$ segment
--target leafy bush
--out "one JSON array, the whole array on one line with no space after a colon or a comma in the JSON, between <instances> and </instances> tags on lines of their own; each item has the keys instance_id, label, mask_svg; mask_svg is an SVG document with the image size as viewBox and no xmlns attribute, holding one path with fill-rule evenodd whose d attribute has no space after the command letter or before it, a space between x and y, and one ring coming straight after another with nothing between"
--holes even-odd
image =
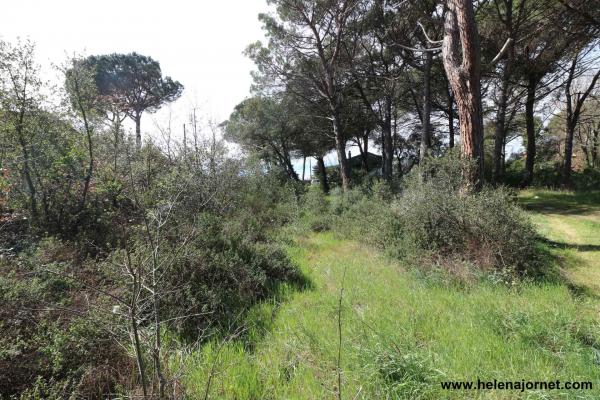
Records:
<instances>
[{"instance_id":1,"label":"leafy bush","mask_svg":"<svg viewBox=\"0 0 600 400\"><path fill-rule=\"evenodd\" d=\"M217 328L230 326L251 305L270 294L271 290L281 282L298 282L302 279L297 269L290 262L285 253L272 243L251 243L243 232L238 232L234 235L228 230L228 226L214 216L206 215L198 223L198 230L208 234L194 237L184 251L178 252L179 243L173 243L169 249L165 249L163 256L171 265L165 272L164 288L172 288L171 295L167 294L163 301L165 319L187 316L176 320L174 327L188 337L196 339L201 332L209 327Z\"/></svg>"},{"instance_id":2,"label":"leafy bush","mask_svg":"<svg viewBox=\"0 0 600 400\"><path fill-rule=\"evenodd\" d=\"M559 188L561 184L562 163L554 161L537 162L534 168L534 172L532 185L536 187L553 188ZM589 168L571 172L571 189L580 191L595 190L600 189L600 170ZM504 181L505 184L512 187L517 187L521 184L524 172L524 159L517 159L509 162L507 166Z\"/></svg>"},{"instance_id":3,"label":"leafy bush","mask_svg":"<svg viewBox=\"0 0 600 400\"><path fill-rule=\"evenodd\" d=\"M335 196L331 201L331 213L335 215L334 224L338 231L387 249L394 256L408 260L422 266L438 266L456 275L483 270L502 276L503 282L515 275L540 276L543 262L534 228L525 212L515 204L513 193L509 189L486 187L478 193L467 192L463 186L461 177L465 168L469 168L455 155L451 154L444 157L429 160L406 175L397 195L390 185L383 183L355 188L344 195Z\"/></svg>"},{"instance_id":4,"label":"leafy bush","mask_svg":"<svg viewBox=\"0 0 600 400\"><path fill-rule=\"evenodd\" d=\"M527 215L514 202L512 192L503 188L485 188L479 193L467 193L461 188L461 170L465 168L457 158L450 156L441 159L431 160L425 165L415 169L407 180L401 195L393 206L395 217L390 222L393 226L393 236L388 239L400 255L465 260L480 268L490 270L513 270L520 274L539 275L540 262L536 244L537 237L534 228Z\"/></svg>"},{"instance_id":5,"label":"leafy bush","mask_svg":"<svg viewBox=\"0 0 600 400\"><path fill-rule=\"evenodd\" d=\"M81 284L66 277L65 271L72 269L71 258L73 247L68 243L48 237L13 259L0 260L0 302L3 306L0 310L0 370L11 372L7 374L0 374L0 397L18 395L23 399L63 399L72 396L93 399L106 398L103 394L115 392L117 387L127 383L125 377L132 367L128 356L99 324L91 323L92 319L86 316L90 303L94 304L95 292L85 293ZM81 278L88 272L81 271Z\"/></svg>"},{"instance_id":6,"label":"leafy bush","mask_svg":"<svg viewBox=\"0 0 600 400\"><path fill-rule=\"evenodd\" d=\"M333 217L328 199L319 188L312 186L303 197L303 201L300 221L303 226L315 232L321 232L331 229Z\"/></svg>"}]
</instances>

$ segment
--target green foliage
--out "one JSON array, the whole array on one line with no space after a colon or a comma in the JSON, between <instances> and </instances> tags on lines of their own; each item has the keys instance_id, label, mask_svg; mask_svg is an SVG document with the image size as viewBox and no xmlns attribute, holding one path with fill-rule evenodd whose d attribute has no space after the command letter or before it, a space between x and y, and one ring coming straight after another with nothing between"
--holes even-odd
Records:
<instances>
[{"instance_id":1,"label":"green foliage","mask_svg":"<svg viewBox=\"0 0 600 400\"><path fill-rule=\"evenodd\" d=\"M154 112L165 103L171 102L179 98L183 90L183 85L169 77L163 77L159 62L149 57L134 52L127 54L111 54L95 56L91 56L79 61L83 68L92 71L97 93L107 102L126 114L131 115L145 111Z\"/></svg>"},{"instance_id":2,"label":"green foliage","mask_svg":"<svg viewBox=\"0 0 600 400\"><path fill-rule=\"evenodd\" d=\"M288 249L290 256L314 283L314 290L292 292L279 302L263 302L251 310L252 320L246 321L250 330L257 326L266 330L250 346L243 340L211 341L185 357L185 386L190 397L203 397L208 377L213 376L209 396L227 399L246 398L276 399L285 398L328 398L337 388L336 360L338 349L337 305L344 275L344 292L342 314L342 379L344 398L381 399L463 399L466 392L442 390L439 382L450 380L563 380L595 381L600 375L595 347L598 339L597 300L592 298L580 299L573 297L567 286L548 282L517 282L513 285L499 285L486 280L466 288L431 283L418 274L363 243L342 238L333 232L300 235ZM485 394L491 399L548 397L549 392L490 391ZM565 397L574 396L590 400L597 397L596 389L592 391L554 391L549 394Z\"/></svg>"},{"instance_id":3,"label":"green foliage","mask_svg":"<svg viewBox=\"0 0 600 400\"><path fill-rule=\"evenodd\" d=\"M333 218L331 214L329 201L319 188L311 186L304 196L303 201L301 217L300 222L309 229L316 232L325 231L330 230Z\"/></svg>"},{"instance_id":4,"label":"green foliage","mask_svg":"<svg viewBox=\"0 0 600 400\"><path fill-rule=\"evenodd\" d=\"M541 272L540 258L536 247L537 235L527 215L514 203L511 192L501 188L496 189L486 188L478 193L468 194L461 188L460 173L463 167L455 160L450 158L437 160L414 170L394 207L394 234L390 239L399 255L410 257L426 257L455 259L471 262L479 268L514 271L523 275L539 276Z\"/></svg>"},{"instance_id":5,"label":"green foliage","mask_svg":"<svg viewBox=\"0 0 600 400\"><path fill-rule=\"evenodd\" d=\"M431 397L431 385L440 380L440 373L434 369L432 360L421 350L417 349L411 349L404 352L399 349L382 346L376 346L374 353L374 358L373 363L379 367L379 373L384 383L384 387L383 391L389 396L396 399L422 399Z\"/></svg>"},{"instance_id":6,"label":"green foliage","mask_svg":"<svg viewBox=\"0 0 600 400\"><path fill-rule=\"evenodd\" d=\"M249 241L253 232L236 231L231 233L229 225L214 215L204 214L196 223L196 231L205 233L193 238L184 252L177 253L178 243L171 243L168 249L164 249L162 257L171 264L165 271L164 288L173 288L172 295L167 295L162 301L166 320L180 316L188 316L177 321L172 325L188 338L195 340L208 328L214 330L229 329L241 323L240 315L253 304L271 294L275 287L283 282L302 282L303 278L282 251L275 244Z\"/></svg>"},{"instance_id":7,"label":"green foliage","mask_svg":"<svg viewBox=\"0 0 600 400\"><path fill-rule=\"evenodd\" d=\"M536 162L534 173L534 178L532 184L533 187L547 188L561 188L561 173L562 163L555 161ZM600 189L600 171L596 168L586 168L581 170L572 171L570 188L574 190L583 191L596 190ZM516 159L507 164L505 183L512 187L519 187L523 175L524 165L524 159Z\"/></svg>"},{"instance_id":8,"label":"green foliage","mask_svg":"<svg viewBox=\"0 0 600 400\"><path fill-rule=\"evenodd\" d=\"M455 156L451 155L437 159L429 159L425 164L414 169L405 179L398 195L394 195L391 187L384 183L358 187L343 194L333 195L330 203L329 218L334 218L336 231L387 249L391 254L429 268L434 264L459 275L472 275L471 267L489 272L502 271L501 275L517 274L522 276L539 277L545 274L552 275L550 270L542 270L546 261L543 253L537 244L539 239L527 215L515 204L513 193L505 188L484 188L481 192L469 193L465 191L461 177L466 166Z\"/></svg>"}]
</instances>

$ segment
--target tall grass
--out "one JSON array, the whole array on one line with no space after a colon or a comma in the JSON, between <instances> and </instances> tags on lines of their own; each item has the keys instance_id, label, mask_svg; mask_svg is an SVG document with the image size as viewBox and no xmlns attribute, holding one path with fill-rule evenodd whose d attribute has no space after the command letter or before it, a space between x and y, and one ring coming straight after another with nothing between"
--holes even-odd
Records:
<instances>
[{"instance_id":1,"label":"tall grass","mask_svg":"<svg viewBox=\"0 0 600 400\"><path fill-rule=\"evenodd\" d=\"M263 303L253 309L248 323L249 339L235 340L222 345L216 340L201 347L185 360L187 369L186 384L192 398L203 398L206 382L216 361L209 398L242 399L315 399L334 398L337 392L338 304L342 273L346 271L344 283L341 366L344 398L350 399L577 398L598 398L600 391L487 391L483 392L443 391L439 383L444 380L552 380L593 381L596 386L600 378L600 327L596 318L597 303L585 298L574 298L566 285L551 283L517 283L510 285L482 282L469 286L448 285L403 269L371 248L337 237L332 233L319 233L305 238L289 248L289 254L315 285L312 289L302 291L284 290L278 301Z\"/></svg>"}]
</instances>

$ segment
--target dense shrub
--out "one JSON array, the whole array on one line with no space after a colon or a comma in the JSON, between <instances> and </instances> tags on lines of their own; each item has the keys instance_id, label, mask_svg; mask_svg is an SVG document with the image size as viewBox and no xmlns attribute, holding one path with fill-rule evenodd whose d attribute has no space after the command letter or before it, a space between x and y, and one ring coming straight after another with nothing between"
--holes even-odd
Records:
<instances>
[{"instance_id":1,"label":"dense shrub","mask_svg":"<svg viewBox=\"0 0 600 400\"><path fill-rule=\"evenodd\" d=\"M532 185L536 187L555 188L561 187L561 183L562 163L554 161L537 162L534 168L534 172ZM600 189L600 169L587 168L583 170L572 171L570 189L581 191L594 190ZM524 159L516 159L507 164L504 182L507 185L513 187L519 187L522 181L524 172Z\"/></svg>"},{"instance_id":2,"label":"dense shrub","mask_svg":"<svg viewBox=\"0 0 600 400\"><path fill-rule=\"evenodd\" d=\"M259 300L270 294L274 287L283 282L302 283L302 278L295 266L291 264L285 253L275 244L270 242L256 243L246 239L251 236L239 231L233 236L227 229L227 224L210 215L205 215L198 223L198 229L206 234L199 235L192 239L185 251L177 252L178 243L174 243L163 255L170 265L164 273L165 279L163 284L167 294L163 301L165 319L189 316L178 320L172 325L187 337L197 339L199 334L207 328L225 328L235 323L241 313Z\"/></svg>"},{"instance_id":3,"label":"dense shrub","mask_svg":"<svg viewBox=\"0 0 600 400\"><path fill-rule=\"evenodd\" d=\"M31 245L18 255L0 260L0 372L0 397L17 395L24 399L59 399L70 398L103 399L106 393L114 392L127 383L132 366L129 356L113 339L104 328L110 328L97 323L88 313L90 305L95 303L97 292L87 291L80 282L89 279L87 270L73 264L75 248L71 244L52 238L46 238L37 244ZM70 279L71 272L76 272L78 279Z\"/></svg>"},{"instance_id":4,"label":"dense shrub","mask_svg":"<svg viewBox=\"0 0 600 400\"><path fill-rule=\"evenodd\" d=\"M321 211L321 215L328 214L337 231L386 249L394 256L409 260L423 266L436 265L461 275L472 267L482 270L499 272L503 274L537 276L541 274L542 261L534 228L525 212L515 204L513 193L509 189L487 187L479 192L468 192L463 186L461 177L464 169L469 167L461 162L457 156L451 154L441 158L431 159L411 172L404 178L399 190L383 182L358 187L344 194L333 195L328 210Z\"/></svg>"},{"instance_id":5,"label":"dense shrub","mask_svg":"<svg viewBox=\"0 0 600 400\"><path fill-rule=\"evenodd\" d=\"M430 160L424 165L414 170L407 180L400 196L393 206L395 217L391 220L393 235L388 239L400 255L409 257L420 256L467 261L483 269L513 270L521 274L530 274L537 275L540 264L536 243L536 233L526 214L514 202L512 193L504 188L486 188L476 193L467 193L462 187L461 172L465 167L454 155L439 159Z\"/></svg>"},{"instance_id":6,"label":"dense shrub","mask_svg":"<svg viewBox=\"0 0 600 400\"><path fill-rule=\"evenodd\" d=\"M314 186L312 186L303 197L302 211L300 217L300 223L305 227L315 232L327 231L327 230L331 229L333 218L328 198L324 195L320 189Z\"/></svg>"},{"instance_id":7,"label":"dense shrub","mask_svg":"<svg viewBox=\"0 0 600 400\"><path fill-rule=\"evenodd\" d=\"M159 292L161 326L165 335L193 340L203 340L205 334L222 333L244 323L245 311L257 302L273 294L280 283L303 284L302 277L273 239L273 231L297 216L298 196L302 188L243 160L232 160L225 155L209 154L205 158L179 159L177 167L166 168L171 161L150 145L115 172L108 168L102 169L93 182L86 207L78 216L78 229L57 230L51 237L41 225L21 227L24 233L34 233L25 240L22 234L0 237L0 366L3 371L18 363L9 375L0 374L0 396L23 393L24 398L62 399L71 397L104 398L107 393L135 393L140 391L131 342L131 319L128 306L137 295L136 320L142 335L142 353L149 375L152 368L153 303L152 290ZM138 282L144 281L143 293L135 294L127 265L136 267ZM158 285L153 288L153 267L158 275Z\"/></svg>"}]
</instances>

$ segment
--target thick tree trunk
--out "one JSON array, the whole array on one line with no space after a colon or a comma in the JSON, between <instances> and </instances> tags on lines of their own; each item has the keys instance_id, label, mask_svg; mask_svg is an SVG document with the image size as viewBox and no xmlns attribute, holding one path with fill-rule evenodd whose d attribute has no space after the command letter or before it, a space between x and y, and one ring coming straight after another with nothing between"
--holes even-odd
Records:
<instances>
[{"instance_id":1,"label":"thick tree trunk","mask_svg":"<svg viewBox=\"0 0 600 400\"><path fill-rule=\"evenodd\" d=\"M460 125L462 156L475 162L474 168L465 171L466 186L479 189L483 182L483 126L480 77L479 43L472 2L471 0L447 0L447 9L445 17L444 30L445 31L442 48L444 65L454 97L456 101Z\"/></svg>"},{"instance_id":2,"label":"thick tree trunk","mask_svg":"<svg viewBox=\"0 0 600 400\"><path fill-rule=\"evenodd\" d=\"M535 105L535 97L537 84L537 80L534 76L530 76L528 82L525 112L526 126L526 136L527 140L526 149L526 157L524 177L521 183L522 188L530 185L533 179L534 168L536 152L535 133L535 121L534 117Z\"/></svg>"},{"instance_id":3,"label":"thick tree trunk","mask_svg":"<svg viewBox=\"0 0 600 400\"><path fill-rule=\"evenodd\" d=\"M432 52L425 52L424 56L425 58L423 66L423 101L422 124L422 133L420 146L419 159L421 163L428 154L431 147L431 78L432 56Z\"/></svg>"},{"instance_id":4,"label":"thick tree trunk","mask_svg":"<svg viewBox=\"0 0 600 400\"><path fill-rule=\"evenodd\" d=\"M366 143L368 139L364 139L364 144L361 144L361 140L360 137L357 141L357 146L358 146L361 159L361 163L362 167L365 172L368 172L368 160L366 147L367 143Z\"/></svg>"},{"instance_id":5,"label":"thick tree trunk","mask_svg":"<svg viewBox=\"0 0 600 400\"><path fill-rule=\"evenodd\" d=\"M282 146L282 151L281 156L283 159L285 169L289 177L294 180L299 181L300 180L298 174L297 174L291 161L290 153L286 144L283 141ZM215 169L214 168L214 161L212 157L214 157L214 147L216 143L216 138L213 132L213 150L211 153L211 170ZM272 146L275 148L276 150L276 146Z\"/></svg>"},{"instance_id":6,"label":"thick tree trunk","mask_svg":"<svg viewBox=\"0 0 600 400\"><path fill-rule=\"evenodd\" d=\"M320 183L322 191L326 194L329 193L329 186L327 174L324 162L323 156L319 156L318 158L317 156L317 167L319 172L320 178Z\"/></svg>"},{"instance_id":7,"label":"thick tree trunk","mask_svg":"<svg viewBox=\"0 0 600 400\"><path fill-rule=\"evenodd\" d=\"M570 186L572 164L573 142L574 132L577 125L579 104L581 99L577 96L574 110L571 91L572 82L575 76L575 72L577 64L577 55L571 64L571 65L565 87L566 101L566 115L567 113L566 124L565 146L562 172L561 177L561 186L566 187Z\"/></svg>"},{"instance_id":8,"label":"thick tree trunk","mask_svg":"<svg viewBox=\"0 0 600 400\"><path fill-rule=\"evenodd\" d=\"M292 179L296 181L299 181L299 177L295 170L291 161L289 158L286 158L285 161L285 166L288 176Z\"/></svg>"}]
</instances>

